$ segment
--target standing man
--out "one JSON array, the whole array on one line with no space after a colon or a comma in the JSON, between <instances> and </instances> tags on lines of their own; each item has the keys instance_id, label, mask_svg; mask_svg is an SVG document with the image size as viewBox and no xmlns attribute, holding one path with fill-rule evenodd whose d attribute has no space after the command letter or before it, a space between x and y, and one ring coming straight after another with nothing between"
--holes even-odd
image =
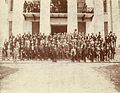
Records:
<instances>
[{"instance_id":1,"label":"standing man","mask_svg":"<svg viewBox=\"0 0 120 93\"><path fill-rule=\"evenodd\" d=\"M75 62L76 50L74 46L73 47L71 50L72 62Z\"/></svg>"},{"instance_id":2,"label":"standing man","mask_svg":"<svg viewBox=\"0 0 120 93\"><path fill-rule=\"evenodd\" d=\"M113 37L114 43L114 47L116 47L117 35L116 37L115 33L113 33Z\"/></svg>"}]
</instances>

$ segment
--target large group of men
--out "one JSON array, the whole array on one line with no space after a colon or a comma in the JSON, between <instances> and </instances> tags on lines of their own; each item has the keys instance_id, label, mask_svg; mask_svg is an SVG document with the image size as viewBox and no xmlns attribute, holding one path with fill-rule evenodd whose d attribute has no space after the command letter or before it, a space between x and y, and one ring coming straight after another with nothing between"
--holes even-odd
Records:
<instances>
[{"instance_id":1,"label":"large group of men","mask_svg":"<svg viewBox=\"0 0 120 93\"><path fill-rule=\"evenodd\" d=\"M24 3L24 7L23 12L28 13L32 12L33 13L39 13L40 11L40 1L25 1Z\"/></svg>"},{"instance_id":2,"label":"large group of men","mask_svg":"<svg viewBox=\"0 0 120 93\"><path fill-rule=\"evenodd\" d=\"M21 35L20 34L16 36L16 37L12 35L10 36L8 41L6 40L2 49L3 60L8 60L12 59L17 60L51 60L54 62L56 62L62 60L70 60L73 62L85 62L89 61L94 62L106 62L112 60L114 60L116 52L115 50L117 37L116 36L114 33L110 32L105 38L101 36L101 35L100 31L97 35L93 34L83 35L75 30L75 32L71 34L63 33L56 33L52 35L38 34L33 34L33 35L29 33Z\"/></svg>"}]
</instances>

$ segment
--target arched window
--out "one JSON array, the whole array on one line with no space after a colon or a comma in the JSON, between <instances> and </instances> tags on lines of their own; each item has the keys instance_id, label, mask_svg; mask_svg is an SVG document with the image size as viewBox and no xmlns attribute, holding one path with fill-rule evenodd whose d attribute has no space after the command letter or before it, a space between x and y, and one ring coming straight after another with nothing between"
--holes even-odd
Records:
<instances>
[{"instance_id":1,"label":"arched window","mask_svg":"<svg viewBox=\"0 0 120 93\"><path fill-rule=\"evenodd\" d=\"M103 2L104 10L105 14L107 11L107 0L105 0Z\"/></svg>"}]
</instances>

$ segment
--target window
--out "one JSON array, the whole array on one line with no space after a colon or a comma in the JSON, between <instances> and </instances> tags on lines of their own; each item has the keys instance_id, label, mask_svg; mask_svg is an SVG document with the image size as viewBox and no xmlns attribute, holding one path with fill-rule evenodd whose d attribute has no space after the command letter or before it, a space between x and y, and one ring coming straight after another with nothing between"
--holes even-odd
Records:
<instances>
[{"instance_id":1,"label":"window","mask_svg":"<svg viewBox=\"0 0 120 93\"><path fill-rule=\"evenodd\" d=\"M119 16L120 14L120 0L118 1L119 11Z\"/></svg>"},{"instance_id":2,"label":"window","mask_svg":"<svg viewBox=\"0 0 120 93\"><path fill-rule=\"evenodd\" d=\"M104 22L104 31L106 37L108 34L108 22Z\"/></svg>"},{"instance_id":3,"label":"window","mask_svg":"<svg viewBox=\"0 0 120 93\"><path fill-rule=\"evenodd\" d=\"M105 14L107 11L107 0L105 0L103 1L104 9Z\"/></svg>"},{"instance_id":4,"label":"window","mask_svg":"<svg viewBox=\"0 0 120 93\"><path fill-rule=\"evenodd\" d=\"M77 12L80 13L85 12L87 7L86 2L86 0L77 0Z\"/></svg>"},{"instance_id":5,"label":"window","mask_svg":"<svg viewBox=\"0 0 120 93\"><path fill-rule=\"evenodd\" d=\"M9 36L13 35L12 34L12 21L9 21Z\"/></svg>"},{"instance_id":6,"label":"window","mask_svg":"<svg viewBox=\"0 0 120 93\"><path fill-rule=\"evenodd\" d=\"M118 2L119 8L120 10L120 0Z\"/></svg>"},{"instance_id":7,"label":"window","mask_svg":"<svg viewBox=\"0 0 120 93\"><path fill-rule=\"evenodd\" d=\"M50 7L51 14L52 13L67 13L67 0L51 0Z\"/></svg>"},{"instance_id":8,"label":"window","mask_svg":"<svg viewBox=\"0 0 120 93\"><path fill-rule=\"evenodd\" d=\"M13 0L10 0L10 11L13 11Z\"/></svg>"},{"instance_id":9,"label":"window","mask_svg":"<svg viewBox=\"0 0 120 93\"><path fill-rule=\"evenodd\" d=\"M30 13L40 13L40 1L38 0L34 1L36 0L32 1L30 0L26 1L26 0L24 2L23 8L23 12L27 13L25 12Z\"/></svg>"}]
</instances>

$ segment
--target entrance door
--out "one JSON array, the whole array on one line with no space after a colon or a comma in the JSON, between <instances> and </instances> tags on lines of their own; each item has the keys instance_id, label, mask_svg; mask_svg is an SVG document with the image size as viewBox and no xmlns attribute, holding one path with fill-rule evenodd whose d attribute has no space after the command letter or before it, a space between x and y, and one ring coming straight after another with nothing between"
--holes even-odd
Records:
<instances>
[{"instance_id":1,"label":"entrance door","mask_svg":"<svg viewBox=\"0 0 120 93\"><path fill-rule=\"evenodd\" d=\"M32 34L39 34L39 22L32 22Z\"/></svg>"},{"instance_id":2,"label":"entrance door","mask_svg":"<svg viewBox=\"0 0 120 93\"><path fill-rule=\"evenodd\" d=\"M67 32L67 25L51 25L51 34L58 33L62 33Z\"/></svg>"},{"instance_id":3,"label":"entrance door","mask_svg":"<svg viewBox=\"0 0 120 93\"><path fill-rule=\"evenodd\" d=\"M86 31L86 22L78 22L78 31L85 35Z\"/></svg>"}]
</instances>

